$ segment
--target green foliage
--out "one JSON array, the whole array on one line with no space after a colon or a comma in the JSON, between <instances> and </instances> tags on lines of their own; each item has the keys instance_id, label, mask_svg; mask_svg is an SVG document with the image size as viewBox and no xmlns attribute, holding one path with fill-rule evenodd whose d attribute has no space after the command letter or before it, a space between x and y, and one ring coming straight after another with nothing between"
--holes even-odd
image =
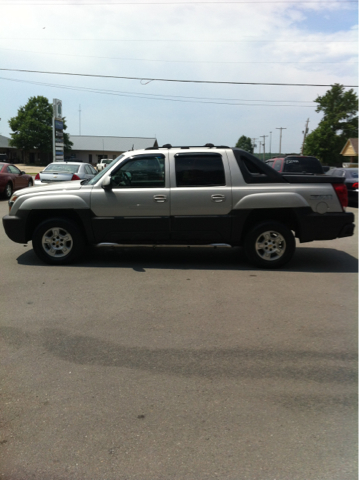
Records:
<instances>
[{"instance_id":1,"label":"green foliage","mask_svg":"<svg viewBox=\"0 0 359 480\"><path fill-rule=\"evenodd\" d=\"M13 132L9 144L14 147L28 151L33 149L37 149L41 152L52 152L52 125L53 109L47 98L42 96L36 97L30 97L26 105L19 108L17 116L10 119L9 122L10 127ZM69 139L69 135L64 132L64 139L65 151L71 149L72 142ZM64 130L67 128L64 120Z\"/></svg>"},{"instance_id":2,"label":"green foliage","mask_svg":"<svg viewBox=\"0 0 359 480\"><path fill-rule=\"evenodd\" d=\"M238 148L240 148L250 153L253 153L254 147L250 138L243 135L242 135L237 142L235 147Z\"/></svg>"},{"instance_id":3,"label":"green foliage","mask_svg":"<svg viewBox=\"0 0 359 480\"><path fill-rule=\"evenodd\" d=\"M303 151L303 155L313 155L320 159L324 165L338 165L343 162L343 158L340 154L348 138L358 138L358 119L357 115L358 107L358 98L354 90L344 91L344 87L339 84L335 84L328 90L324 96L318 96L315 101L318 105L316 111L324 114L323 118L316 129L311 132L306 138Z\"/></svg>"}]
</instances>

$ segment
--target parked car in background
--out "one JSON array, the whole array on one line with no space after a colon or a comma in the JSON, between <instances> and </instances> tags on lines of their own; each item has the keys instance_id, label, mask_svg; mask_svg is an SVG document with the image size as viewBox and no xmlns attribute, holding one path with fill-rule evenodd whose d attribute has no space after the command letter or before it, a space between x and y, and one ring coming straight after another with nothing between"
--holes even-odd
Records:
<instances>
[{"instance_id":1,"label":"parked car in background","mask_svg":"<svg viewBox=\"0 0 359 480\"><path fill-rule=\"evenodd\" d=\"M326 174L339 177L346 177L344 182L347 187L348 193L348 197L349 205L358 206L358 168L333 168Z\"/></svg>"},{"instance_id":2,"label":"parked car in background","mask_svg":"<svg viewBox=\"0 0 359 480\"><path fill-rule=\"evenodd\" d=\"M266 164L270 166L280 173L299 173L324 174L323 168L320 162L316 157L310 156L293 155L289 155L281 158L275 158L267 160Z\"/></svg>"},{"instance_id":3,"label":"parked car in background","mask_svg":"<svg viewBox=\"0 0 359 480\"><path fill-rule=\"evenodd\" d=\"M101 171L109 165L113 160L111 159L101 159L101 160L96 166L97 171L99 172Z\"/></svg>"},{"instance_id":4,"label":"parked car in background","mask_svg":"<svg viewBox=\"0 0 359 480\"><path fill-rule=\"evenodd\" d=\"M8 163L0 162L0 194L4 196L9 199L14 191L24 188L32 186L34 182L31 175L27 175L24 171L20 171L16 166Z\"/></svg>"},{"instance_id":5,"label":"parked car in background","mask_svg":"<svg viewBox=\"0 0 359 480\"><path fill-rule=\"evenodd\" d=\"M42 171L35 176L35 185L39 185L57 182L88 179L89 180L93 178L97 173L93 166L91 164L79 162L55 162L50 164Z\"/></svg>"}]
</instances>

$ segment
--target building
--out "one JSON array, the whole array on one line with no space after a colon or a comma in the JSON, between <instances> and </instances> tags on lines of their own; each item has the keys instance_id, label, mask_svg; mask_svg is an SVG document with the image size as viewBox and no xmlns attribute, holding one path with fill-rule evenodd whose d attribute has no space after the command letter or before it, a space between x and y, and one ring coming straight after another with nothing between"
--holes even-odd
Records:
<instances>
[{"instance_id":1,"label":"building","mask_svg":"<svg viewBox=\"0 0 359 480\"><path fill-rule=\"evenodd\" d=\"M1 160L4 161L11 163L16 163L21 157L21 152L19 151L15 148L10 146L9 144L10 138L0 135L0 148Z\"/></svg>"},{"instance_id":2,"label":"building","mask_svg":"<svg viewBox=\"0 0 359 480\"><path fill-rule=\"evenodd\" d=\"M150 147L157 147L158 145L156 138L132 137L97 136L91 136L83 135L79 136L75 135L70 135L70 141L73 143L71 152L66 155L66 159L76 161L86 162L95 165L103 158L115 159L119 155L126 151L133 150L142 149Z\"/></svg>"},{"instance_id":3,"label":"building","mask_svg":"<svg viewBox=\"0 0 359 480\"><path fill-rule=\"evenodd\" d=\"M73 144L72 149L66 156L67 160L80 161L96 165L102 158L106 158L113 159L126 151L158 146L156 138L136 137L91 136L81 135L83 136L69 135L70 139ZM26 152L9 145L10 138L0 135L0 153L6 155L6 161L10 163L18 163L42 165L46 165L52 162L52 153L40 152L36 149Z\"/></svg>"},{"instance_id":4,"label":"building","mask_svg":"<svg viewBox=\"0 0 359 480\"><path fill-rule=\"evenodd\" d=\"M349 163L358 163L358 138L350 138L346 143L344 147L340 153L342 155L345 157L349 157L348 160Z\"/></svg>"}]
</instances>

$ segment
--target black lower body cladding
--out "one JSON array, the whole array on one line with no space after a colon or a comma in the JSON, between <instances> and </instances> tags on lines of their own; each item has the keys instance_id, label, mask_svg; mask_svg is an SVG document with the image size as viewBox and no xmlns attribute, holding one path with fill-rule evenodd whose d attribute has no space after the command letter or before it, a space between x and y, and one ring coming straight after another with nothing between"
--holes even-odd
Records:
<instances>
[{"instance_id":1,"label":"black lower body cladding","mask_svg":"<svg viewBox=\"0 0 359 480\"><path fill-rule=\"evenodd\" d=\"M318 214L313 212L309 213L298 210L297 213L297 218L299 230L296 234L301 243L317 240L329 240L353 235L355 226L354 223L354 214L350 212L346 213L346 212Z\"/></svg>"}]
</instances>

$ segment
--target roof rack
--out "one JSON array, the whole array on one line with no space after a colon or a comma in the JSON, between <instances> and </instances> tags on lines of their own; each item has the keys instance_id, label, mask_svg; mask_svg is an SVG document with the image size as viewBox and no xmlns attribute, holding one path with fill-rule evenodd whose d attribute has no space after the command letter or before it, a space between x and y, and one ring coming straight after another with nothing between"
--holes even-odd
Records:
<instances>
[{"instance_id":1,"label":"roof rack","mask_svg":"<svg viewBox=\"0 0 359 480\"><path fill-rule=\"evenodd\" d=\"M173 146L170 144L166 144L161 147L148 147L144 150L149 150L168 149L175 148L182 149L201 148L207 147L208 148L218 148L216 149L230 148L229 146L221 145L216 146L210 143L207 143L207 144L199 146Z\"/></svg>"}]
</instances>

